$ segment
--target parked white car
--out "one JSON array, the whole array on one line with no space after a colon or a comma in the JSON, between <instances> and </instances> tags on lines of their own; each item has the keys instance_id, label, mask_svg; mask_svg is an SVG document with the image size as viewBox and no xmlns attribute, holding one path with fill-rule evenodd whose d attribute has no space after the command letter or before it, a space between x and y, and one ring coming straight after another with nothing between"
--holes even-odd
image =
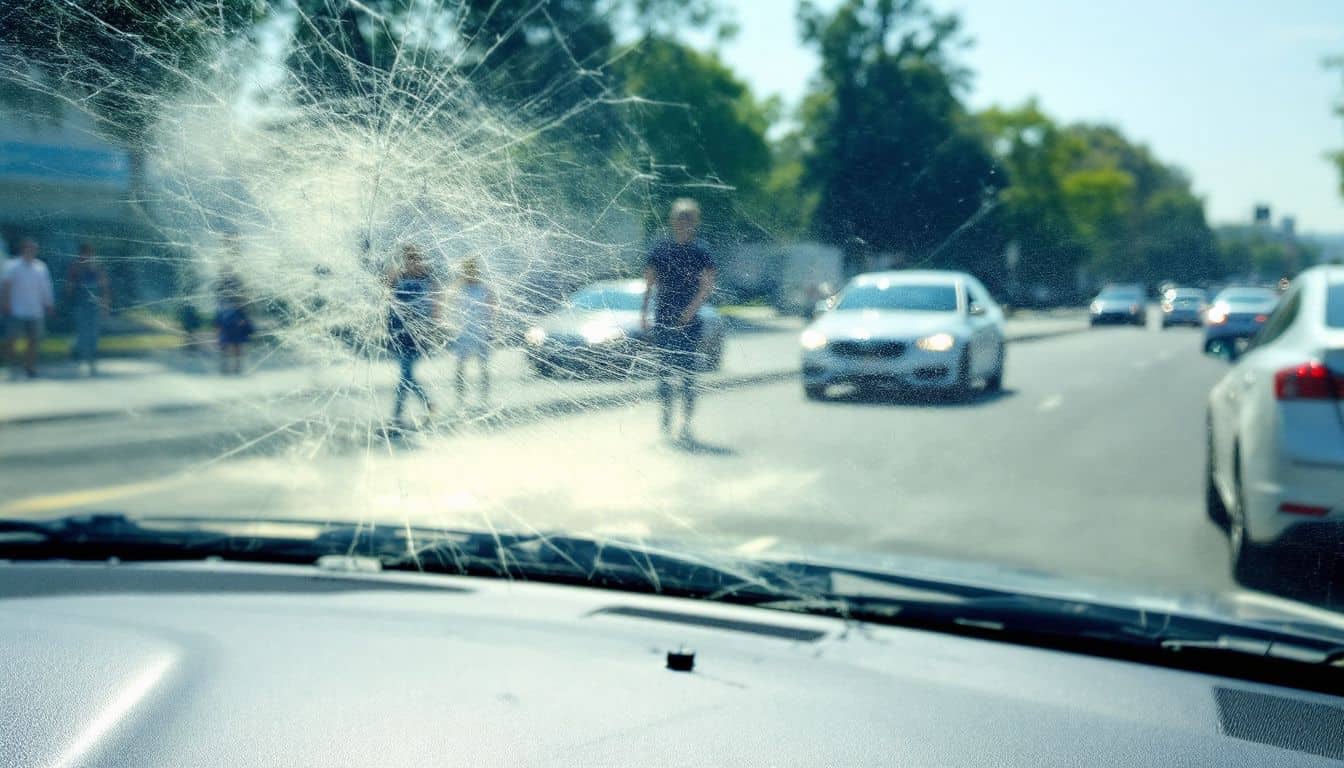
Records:
<instances>
[{"instance_id":1,"label":"parked white car","mask_svg":"<svg viewBox=\"0 0 1344 768\"><path fill-rule=\"evenodd\" d=\"M1210 517L1229 531L1236 578L1246 584L1312 575L1307 569L1331 568L1344 526L1344 267L1332 266L1307 269L1294 282L1245 351L1240 353L1233 340L1209 339L1205 350L1237 361L1212 391L1208 403L1207 506Z\"/></svg>"},{"instance_id":2,"label":"parked white car","mask_svg":"<svg viewBox=\"0 0 1344 768\"><path fill-rule=\"evenodd\" d=\"M838 384L891 386L916 390L941 390L966 395L979 380L991 391L1002 387L1005 358L1004 314L980 282L966 272L929 271L891 271L855 276L835 298L834 307L808 326L801 334L804 392L811 399L825 398L829 386Z\"/></svg>"}]
</instances>

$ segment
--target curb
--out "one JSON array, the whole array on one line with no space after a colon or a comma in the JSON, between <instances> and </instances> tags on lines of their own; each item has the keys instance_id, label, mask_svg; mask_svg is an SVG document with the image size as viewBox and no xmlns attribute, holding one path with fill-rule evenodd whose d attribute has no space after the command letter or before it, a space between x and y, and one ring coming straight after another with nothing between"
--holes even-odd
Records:
<instances>
[{"instance_id":1,"label":"curb","mask_svg":"<svg viewBox=\"0 0 1344 768\"><path fill-rule=\"evenodd\" d=\"M201 403L175 403L123 411L109 410L43 414L13 418L0 418L0 429L70 422L120 419L131 413L139 415L166 415L201 410L213 410L243 401L248 398L231 398ZM651 390L646 396L630 392L573 397L499 408L488 419L514 424L524 416L549 415L569 415L577 412L602 409L613 405L646 400L654 394ZM776 369L750 374L742 374L716 381L708 385L713 388L733 388L771 382L800 373L797 365L784 369ZM1089 328L1085 326L1037 332L1007 338L1006 344L1026 343L1085 331ZM298 397L322 390L314 389L284 393L288 397Z\"/></svg>"}]
</instances>

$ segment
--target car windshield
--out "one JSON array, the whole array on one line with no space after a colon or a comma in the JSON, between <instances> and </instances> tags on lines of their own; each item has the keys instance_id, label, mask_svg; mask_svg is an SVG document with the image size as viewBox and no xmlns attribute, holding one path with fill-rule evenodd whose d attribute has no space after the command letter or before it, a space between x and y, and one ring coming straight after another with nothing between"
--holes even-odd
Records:
<instances>
[{"instance_id":1,"label":"car windshield","mask_svg":"<svg viewBox=\"0 0 1344 768\"><path fill-rule=\"evenodd\" d=\"M957 310L957 294L955 284L908 284L877 282L856 285L849 288L840 296L836 309L847 310L921 311L936 312L952 312Z\"/></svg>"},{"instance_id":2,"label":"car windshield","mask_svg":"<svg viewBox=\"0 0 1344 768\"><path fill-rule=\"evenodd\" d=\"M1332 282L1328 284L1326 295L1326 324L1333 328L1344 328L1344 282Z\"/></svg>"},{"instance_id":3,"label":"car windshield","mask_svg":"<svg viewBox=\"0 0 1344 768\"><path fill-rule=\"evenodd\" d=\"M1135 302L1142 301L1143 297L1141 293L1135 290L1125 289L1104 290L1097 298L1101 301L1128 302Z\"/></svg>"},{"instance_id":4,"label":"car windshield","mask_svg":"<svg viewBox=\"0 0 1344 768\"><path fill-rule=\"evenodd\" d=\"M626 289L604 288L593 288L578 292L571 297L570 304L576 309L587 310L639 311L643 304L643 292Z\"/></svg>"},{"instance_id":5,"label":"car windshield","mask_svg":"<svg viewBox=\"0 0 1344 768\"><path fill-rule=\"evenodd\" d=\"M1247 304L1260 305L1276 303L1279 297L1274 291L1255 289L1237 289L1224 291L1217 296L1216 301L1229 304Z\"/></svg>"},{"instance_id":6,"label":"car windshield","mask_svg":"<svg viewBox=\"0 0 1344 768\"><path fill-rule=\"evenodd\" d=\"M586 539L659 592L691 596L629 553L639 547L700 562L862 562L930 578L1268 621L1288 610L1305 626L1344 620L1344 415L1339 344L1284 328L1320 299L1289 284L1344 260L1344 17L1342 1L1230 2L850 0L9 0L0 20L0 520L30 522L89 515L330 526L385 535L380 556L414 568L423 531L517 535L528 559L478 538L468 574L528 578L518 564L557 568ZM1344 289L1332 271L1326 322L1344 328ZM836 608L812 580L801 581L822 607Z\"/></svg>"}]
</instances>

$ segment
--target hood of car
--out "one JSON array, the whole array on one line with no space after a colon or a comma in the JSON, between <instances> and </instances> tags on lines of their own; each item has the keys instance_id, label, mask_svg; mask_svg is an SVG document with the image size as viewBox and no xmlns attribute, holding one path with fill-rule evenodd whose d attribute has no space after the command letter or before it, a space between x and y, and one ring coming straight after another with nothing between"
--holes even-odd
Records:
<instances>
[{"instance_id":1,"label":"hood of car","mask_svg":"<svg viewBox=\"0 0 1344 768\"><path fill-rule=\"evenodd\" d=\"M694 601L546 585L413 574L321 576L313 568L220 563L149 565L1 564L0 593L0 715L10 737L0 741L0 763L7 765L177 766L288 765L419 765L426 761L465 765L943 765L1328 764L1329 742L1296 726L1303 714L1339 706L1339 700L1161 668L914 630L871 626L858 631L844 621ZM690 672L669 669L668 652L694 653Z\"/></svg>"},{"instance_id":2,"label":"hood of car","mask_svg":"<svg viewBox=\"0 0 1344 768\"><path fill-rule=\"evenodd\" d=\"M811 327L832 339L890 339L907 340L945 331L957 335L966 333L965 318L954 312L926 312L916 311L902 312L867 310L836 310L820 317Z\"/></svg>"},{"instance_id":3,"label":"hood of car","mask_svg":"<svg viewBox=\"0 0 1344 768\"><path fill-rule=\"evenodd\" d=\"M1127 311L1136 304L1142 305L1145 300L1138 298L1101 298L1099 297L1092 302L1093 306L1104 311Z\"/></svg>"},{"instance_id":4,"label":"hood of car","mask_svg":"<svg viewBox=\"0 0 1344 768\"><path fill-rule=\"evenodd\" d=\"M539 324L548 334L581 335L585 329L596 327L618 327L630 335L640 330L640 313L636 311L592 310L583 310L571 309L561 311L544 317Z\"/></svg>"}]
</instances>

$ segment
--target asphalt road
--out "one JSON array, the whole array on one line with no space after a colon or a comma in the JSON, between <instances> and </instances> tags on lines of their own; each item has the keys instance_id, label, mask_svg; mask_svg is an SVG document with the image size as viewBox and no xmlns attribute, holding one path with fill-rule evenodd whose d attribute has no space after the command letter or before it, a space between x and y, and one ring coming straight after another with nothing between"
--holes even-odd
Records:
<instances>
[{"instance_id":1,"label":"asphalt road","mask_svg":"<svg viewBox=\"0 0 1344 768\"><path fill-rule=\"evenodd\" d=\"M0 488L11 513L38 515L82 509L119 510L137 514L406 521L416 524L576 530L611 536L689 537L758 552L828 546L871 551L926 554L997 563L1132 588L1198 593L1231 590L1225 539L1202 514L1203 399L1225 366L1200 354L1198 330L1108 328L1011 345L1004 393L961 402L849 397L823 403L807 402L793 376L710 391L700 400L694 444L671 443L658 436L656 406L647 399L516 423L471 419L429 424L420 434L394 441L368 431L363 444L332 452L311 438L223 455L220 443L164 452L150 439L115 456L72 456L64 466L34 461L22 472L7 471Z\"/></svg>"}]
</instances>

